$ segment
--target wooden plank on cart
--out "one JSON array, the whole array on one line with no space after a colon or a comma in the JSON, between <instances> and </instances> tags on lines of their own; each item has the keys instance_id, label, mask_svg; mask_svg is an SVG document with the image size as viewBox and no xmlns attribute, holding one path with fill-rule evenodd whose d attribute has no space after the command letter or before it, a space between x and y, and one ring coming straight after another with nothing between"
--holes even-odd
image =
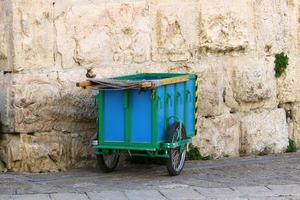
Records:
<instances>
[{"instance_id":1,"label":"wooden plank on cart","mask_svg":"<svg viewBox=\"0 0 300 200\"><path fill-rule=\"evenodd\" d=\"M164 79L160 80L160 85L165 85L172 84L176 83L185 82L189 80L189 76L188 75L184 75L184 76L177 77Z\"/></svg>"}]
</instances>

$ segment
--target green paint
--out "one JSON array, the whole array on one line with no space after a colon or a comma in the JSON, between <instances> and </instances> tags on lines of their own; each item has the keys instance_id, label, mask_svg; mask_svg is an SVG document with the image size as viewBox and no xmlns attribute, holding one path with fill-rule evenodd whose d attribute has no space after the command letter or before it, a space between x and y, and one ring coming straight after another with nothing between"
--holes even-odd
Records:
<instances>
[{"instance_id":1,"label":"green paint","mask_svg":"<svg viewBox=\"0 0 300 200\"><path fill-rule=\"evenodd\" d=\"M189 93L187 82L185 82L184 85L185 98L184 99L184 125L186 129L187 131L188 129L188 111L187 107L188 109L188 104L190 92Z\"/></svg>"},{"instance_id":2,"label":"green paint","mask_svg":"<svg viewBox=\"0 0 300 200\"><path fill-rule=\"evenodd\" d=\"M93 146L93 148L98 149L120 149L137 150L143 150L154 151L159 149L160 147L160 145L158 144L154 146L152 144L146 143L133 143L127 144L123 142L105 142L96 146Z\"/></svg>"},{"instance_id":3,"label":"green paint","mask_svg":"<svg viewBox=\"0 0 300 200\"><path fill-rule=\"evenodd\" d=\"M99 91L98 100L98 114L99 112L98 121L98 141L99 139L98 143L100 143L104 142L104 102L105 104L104 99L104 91Z\"/></svg>"},{"instance_id":4,"label":"green paint","mask_svg":"<svg viewBox=\"0 0 300 200\"><path fill-rule=\"evenodd\" d=\"M168 118L168 101L167 90L167 86L163 86L164 88L164 129L166 133L167 128Z\"/></svg>"},{"instance_id":5,"label":"green paint","mask_svg":"<svg viewBox=\"0 0 300 200\"><path fill-rule=\"evenodd\" d=\"M178 115L178 84L175 84L174 91L175 98L174 102L175 100L174 107L174 111L176 118Z\"/></svg>"},{"instance_id":6,"label":"green paint","mask_svg":"<svg viewBox=\"0 0 300 200\"><path fill-rule=\"evenodd\" d=\"M171 143L163 143L161 146L162 149L165 150L172 148L175 148L180 146L181 147L187 144L191 143L191 139L186 139L184 140L180 140L179 142Z\"/></svg>"},{"instance_id":7,"label":"green paint","mask_svg":"<svg viewBox=\"0 0 300 200\"><path fill-rule=\"evenodd\" d=\"M134 156L148 157L159 158L168 158L169 156L168 152L149 151L140 151L140 153L135 152L131 152L127 150L124 150L119 152L113 153L117 155ZM103 154L107 154L106 152L100 151L96 151L96 154L100 155Z\"/></svg>"},{"instance_id":8,"label":"green paint","mask_svg":"<svg viewBox=\"0 0 300 200\"><path fill-rule=\"evenodd\" d=\"M131 140L131 117L130 100L131 92L130 90L126 90L125 92L124 99L125 119L125 131L124 129L125 135L125 143L129 145Z\"/></svg>"},{"instance_id":9,"label":"green paint","mask_svg":"<svg viewBox=\"0 0 300 200\"><path fill-rule=\"evenodd\" d=\"M187 75L191 79L193 79L194 75L193 74L175 73L142 73L138 74L129 75L125 76L115 77L112 79L119 80L134 80L132 81L139 79L146 79L150 77L152 78L153 77L156 79L160 79L173 78Z\"/></svg>"},{"instance_id":10,"label":"green paint","mask_svg":"<svg viewBox=\"0 0 300 200\"><path fill-rule=\"evenodd\" d=\"M160 98L157 96L156 91L157 93L156 89L153 89L152 92L151 104L152 114L152 133L151 142L153 146L157 144L158 136L158 108L159 104L158 102Z\"/></svg>"}]
</instances>

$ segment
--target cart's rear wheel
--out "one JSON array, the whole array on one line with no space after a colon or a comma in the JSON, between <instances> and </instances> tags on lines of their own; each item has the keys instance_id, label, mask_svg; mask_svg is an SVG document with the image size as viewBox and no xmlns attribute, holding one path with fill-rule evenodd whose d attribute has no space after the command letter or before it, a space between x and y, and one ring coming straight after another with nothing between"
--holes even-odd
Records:
<instances>
[{"instance_id":1,"label":"cart's rear wheel","mask_svg":"<svg viewBox=\"0 0 300 200\"><path fill-rule=\"evenodd\" d=\"M169 158L166 159L166 164L169 175L174 176L179 175L184 167L186 154L186 144L182 150L180 146L175 148L171 148L169 151ZM178 142L183 139L186 139L186 131L183 125L177 122L176 122L169 127L167 133L167 142L171 143Z\"/></svg>"},{"instance_id":2,"label":"cart's rear wheel","mask_svg":"<svg viewBox=\"0 0 300 200\"><path fill-rule=\"evenodd\" d=\"M98 164L101 170L104 172L108 173L114 171L117 166L119 161L120 155L118 155L119 151L120 150L110 150L112 151L108 153L110 154L98 154L97 156Z\"/></svg>"}]
</instances>

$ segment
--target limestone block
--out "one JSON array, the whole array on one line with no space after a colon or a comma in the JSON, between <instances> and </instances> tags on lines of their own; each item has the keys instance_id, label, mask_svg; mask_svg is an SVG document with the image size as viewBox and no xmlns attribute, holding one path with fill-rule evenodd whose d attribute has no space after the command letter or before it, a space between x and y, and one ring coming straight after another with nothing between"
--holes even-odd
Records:
<instances>
[{"instance_id":1,"label":"limestone block","mask_svg":"<svg viewBox=\"0 0 300 200\"><path fill-rule=\"evenodd\" d=\"M278 96L280 103L299 102L300 100L300 78L299 80L300 74L300 70L299 66L300 60L299 55L291 54L289 55L289 64L287 67L286 72L282 74L283 75L279 78L278 79L278 91L279 95Z\"/></svg>"},{"instance_id":2,"label":"limestone block","mask_svg":"<svg viewBox=\"0 0 300 200\"><path fill-rule=\"evenodd\" d=\"M259 1L253 1L254 19L256 37L257 53L262 54L272 55L274 53L279 53L287 49L288 27L288 18L287 14L288 12L287 1L285 0L272 1L266 0Z\"/></svg>"},{"instance_id":3,"label":"limestone block","mask_svg":"<svg viewBox=\"0 0 300 200\"><path fill-rule=\"evenodd\" d=\"M276 80L274 74L274 67L272 62L266 61L262 61L256 58L239 58L237 59L233 59L229 62L227 68L226 66L229 83L226 88L225 95L225 99L226 105L232 109L232 111L247 111L259 108L274 108L278 105L277 96L277 91Z\"/></svg>"},{"instance_id":4,"label":"limestone block","mask_svg":"<svg viewBox=\"0 0 300 200\"><path fill-rule=\"evenodd\" d=\"M81 93L81 89L76 87L75 83L79 81L85 80L85 70L78 69L73 71L71 70L54 72L26 73L13 74L13 83L11 88L14 98L11 109L13 109L14 117L15 132L20 132L22 133L48 131L55 130L72 132L73 131L86 130L95 128L96 110L97 107L95 99L92 94L87 92Z\"/></svg>"},{"instance_id":5,"label":"limestone block","mask_svg":"<svg viewBox=\"0 0 300 200\"><path fill-rule=\"evenodd\" d=\"M7 44L7 38L5 33L7 21L6 16L6 8L5 1L0 1L0 69L1 69L5 68L2 66L5 65L8 56L7 53L8 49Z\"/></svg>"},{"instance_id":6,"label":"limestone block","mask_svg":"<svg viewBox=\"0 0 300 200\"><path fill-rule=\"evenodd\" d=\"M277 109L275 110L263 110L265 111L255 113L255 112L250 113L241 119L241 154L253 154L280 153L284 152L288 144L288 128L286 118L286 114L284 109Z\"/></svg>"},{"instance_id":7,"label":"limestone block","mask_svg":"<svg viewBox=\"0 0 300 200\"><path fill-rule=\"evenodd\" d=\"M11 162L16 162L22 159L21 155L20 144L20 139L19 135L10 134L12 135L4 134L6 135L1 135L0 146L0 160L7 164Z\"/></svg>"},{"instance_id":8,"label":"limestone block","mask_svg":"<svg viewBox=\"0 0 300 200\"><path fill-rule=\"evenodd\" d=\"M200 55L204 55L208 54L219 55L229 54L234 55L238 55L245 52L250 50L253 46L254 42L253 31L252 7L249 0L229 0L225 1L219 0L205 1L207 0L200 0L201 10L199 20L199 50Z\"/></svg>"},{"instance_id":9,"label":"limestone block","mask_svg":"<svg viewBox=\"0 0 300 200\"><path fill-rule=\"evenodd\" d=\"M289 138L295 141L298 148L300 147L300 104L298 103L287 103L289 104L285 104L281 105L285 110L287 114L287 119L289 130Z\"/></svg>"},{"instance_id":10,"label":"limestone block","mask_svg":"<svg viewBox=\"0 0 300 200\"><path fill-rule=\"evenodd\" d=\"M53 67L54 65L54 61L53 57L54 53L54 40L55 38L53 26L53 0L16 0L12 1L12 5L13 21L11 25L13 30L13 38L14 60L14 71L20 71L26 69Z\"/></svg>"},{"instance_id":11,"label":"limestone block","mask_svg":"<svg viewBox=\"0 0 300 200\"><path fill-rule=\"evenodd\" d=\"M4 163L0 160L0 173L3 172L7 172L7 169Z\"/></svg>"},{"instance_id":12,"label":"limestone block","mask_svg":"<svg viewBox=\"0 0 300 200\"><path fill-rule=\"evenodd\" d=\"M200 132L193 140L193 144L199 147L200 151L203 156L210 156L213 158L218 158L226 156L227 157L239 156L240 127L239 116L238 114L227 114L219 116L212 118L199 118L199 128Z\"/></svg>"},{"instance_id":13,"label":"limestone block","mask_svg":"<svg viewBox=\"0 0 300 200\"><path fill-rule=\"evenodd\" d=\"M156 61L185 61L191 58L192 50L196 47L197 36L197 31L198 7L198 2L194 0L188 0L184 1L176 0L168 0L164 1L152 0L151 3L151 19L153 28L152 39L152 59Z\"/></svg>"},{"instance_id":14,"label":"limestone block","mask_svg":"<svg viewBox=\"0 0 300 200\"><path fill-rule=\"evenodd\" d=\"M38 172L57 171L64 170L70 167L76 167L89 166L93 165L91 158L93 154L92 148L90 144L90 138L95 137L93 132L87 132L84 134L80 134L74 133L70 134L56 133L36 133L33 135L19 134L21 135L7 135L1 144L0 152L4 153L5 157L1 158L9 170L14 171Z\"/></svg>"},{"instance_id":15,"label":"limestone block","mask_svg":"<svg viewBox=\"0 0 300 200\"><path fill-rule=\"evenodd\" d=\"M12 128L10 117L11 117L10 114L9 103L11 98L10 93L10 86L9 88L11 81L11 74L8 74L0 73L0 135L2 131L3 132L7 132L10 128Z\"/></svg>"},{"instance_id":16,"label":"limestone block","mask_svg":"<svg viewBox=\"0 0 300 200\"><path fill-rule=\"evenodd\" d=\"M148 9L146 1L129 1L126 3L106 3L99 1L95 3L87 0L83 1L57 1L54 7L55 11L55 26L57 38L56 64L65 67L71 67L75 65L92 66L99 66L114 63L126 64L147 62L150 58L150 51L151 41L150 34L151 30Z\"/></svg>"},{"instance_id":17,"label":"limestone block","mask_svg":"<svg viewBox=\"0 0 300 200\"><path fill-rule=\"evenodd\" d=\"M292 140L293 138L296 143L297 147L300 147L300 104L298 103L299 104L295 104L292 109L293 128L293 135Z\"/></svg>"},{"instance_id":18,"label":"limestone block","mask_svg":"<svg viewBox=\"0 0 300 200\"><path fill-rule=\"evenodd\" d=\"M288 12L286 13L288 17L288 23L287 21L288 29L288 50L289 52L293 52L300 53L300 26L299 22L300 12L300 1L298 0L290 0L288 1L287 2Z\"/></svg>"},{"instance_id":19,"label":"limestone block","mask_svg":"<svg viewBox=\"0 0 300 200\"><path fill-rule=\"evenodd\" d=\"M221 66L217 66L217 64L213 65L205 65L198 71L203 71L196 74L198 74L199 86L198 85L199 92L198 90L199 96L199 110L200 116L214 116L221 115L224 113L225 109L225 104L223 100L223 95L225 90L226 82L225 77L226 77L224 68L220 65Z\"/></svg>"}]
</instances>

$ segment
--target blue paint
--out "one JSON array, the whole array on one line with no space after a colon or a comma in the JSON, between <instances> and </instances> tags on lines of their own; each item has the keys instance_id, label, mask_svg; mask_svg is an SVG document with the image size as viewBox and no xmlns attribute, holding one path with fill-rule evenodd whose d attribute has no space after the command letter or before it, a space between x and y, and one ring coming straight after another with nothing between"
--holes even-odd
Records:
<instances>
[{"instance_id":1,"label":"blue paint","mask_svg":"<svg viewBox=\"0 0 300 200\"><path fill-rule=\"evenodd\" d=\"M151 90L146 90L142 91L136 90L131 90L131 99L130 103L131 115L131 142L138 143L151 143L151 136L152 131L151 126L152 128L151 121L152 123L151 115L152 117L151 110Z\"/></svg>"},{"instance_id":2,"label":"blue paint","mask_svg":"<svg viewBox=\"0 0 300 200\"><path fill-rule=\"evenodd\" d=\"M171 118L170 119L169 121L168 119L168 126L169 126L175 122L174 115L175 117L175 97L176 99L175 92L175 84L170 84L172 85L167 85L167 94L166 92L167 99L166 97L168 111L167 115L167 119ZM172 118L169 117L174 117Z\"/></svg>"},{"instance_id":3,"label":"blue paint","mask_svg":"<svg viewBox=\"0 0 300 200\"><path fill-rule=\"evenodd\" d=\"M184 122L184 110L185 96L185 92L184 83L181 83L177 84L177 92L176 96L177 100L177 116L181 122Z\"/></svg>"},{"instance_id":4,"label":"blue paint","mask_svg":"<svg viewBox=\"0 0 300 200\"><path fill-rule=\"evenodd\" d=\"M186 129L187 133L187 136L194 136L195 126L195 111L194 107L195 103L195 87L194 82L195 81L191 80L187 82L189 92L190 91L191 96L187 98L188 104L187 102L188 117Z\"/></svg>"},{"instance_id":5,"label":"blue paint","mask_svg":"<svg viewBox=\"0 0 300 200\"><path fill-rule=\"evenodd\" d=\"M164 125L165 121L164 120L164 116L165 100L165 94L164 87L159 87L158 89L157 87L157 92L158 106L158 118L157 116L158 124L158 141L164 141L165 139L165 129Z\"/></svg>"},{"instance_id":6,"label":"blue paint","mask_svg":"<svg viewBox=\"0 0 300 200\"><path fill-rule=\"evenodd\" d=\"M125 123L124 102L124 91L105 91L104 94L104 141L107 142L124 142L125 138L124 130L125 128Z\"/></svg>"}]
</instances>

